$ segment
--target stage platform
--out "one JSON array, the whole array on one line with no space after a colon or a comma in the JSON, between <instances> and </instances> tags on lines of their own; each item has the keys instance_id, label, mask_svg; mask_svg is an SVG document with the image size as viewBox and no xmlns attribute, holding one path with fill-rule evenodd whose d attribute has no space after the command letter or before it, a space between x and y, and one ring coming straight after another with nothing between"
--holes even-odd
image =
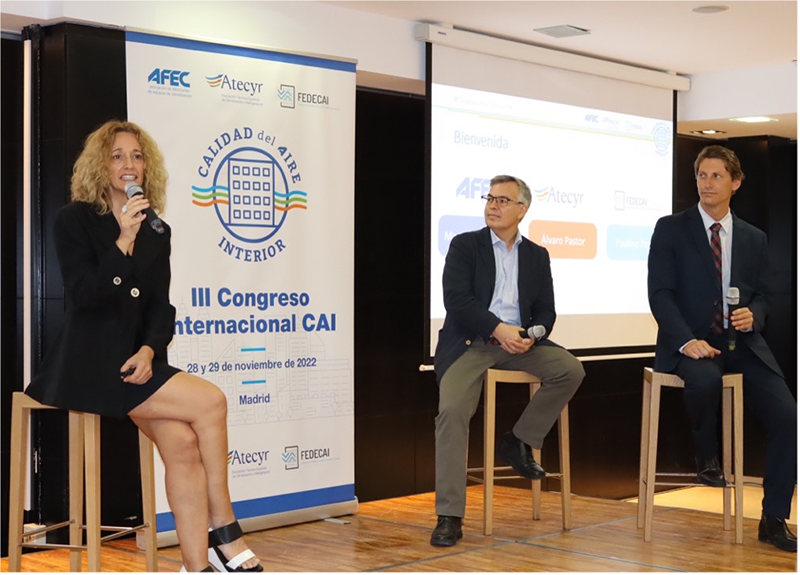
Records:
<instances>
[{"instance_id":1,"label":"stage platform","mask_svg":"<svg viewBox=\"0 0 800 575\"><path fill-rule=\"evenodd\" d=\"M717 571L740 572L797 572L797 555L780 551L757 540L758 519L744 518L744 545L736 545L733 531L723 531L721 515L711 512L660 506L655 509L653 542L645 543L636 525L636 507L634 503L573 496L573 530L561 531L560 494L543 492L541 521L531 520L530 491L508 487L495 487L494 536L482 536L482 486L468 488L468 506L463 538L455 548L436 548L429 545L430 532L435 524L434 495L430 493L362 504L357 515L252 533L245 537L267 572L403 571L410 572L508 572L519 571L572 572ZM131 539L109 543L103 547L103 572L135 572L144 569L144 555ZM68 572L68 551L56 550L23 555L23 572ZM181 566L179 549L175 547L159 550L159 569L165 572L177 572ZM0 567L7 572L7 559L3 557Z\"/></svg>"}]
</instances>

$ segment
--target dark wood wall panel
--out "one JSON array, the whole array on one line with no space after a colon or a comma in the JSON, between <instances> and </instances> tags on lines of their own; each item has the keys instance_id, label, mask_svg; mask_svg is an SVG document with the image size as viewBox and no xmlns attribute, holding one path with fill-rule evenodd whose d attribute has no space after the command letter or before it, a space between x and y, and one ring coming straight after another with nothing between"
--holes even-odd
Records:
<instances>
[{"instance_id":1,"label":"dark wood wall panel","mask_svg":"<svg viewBox=\"0 0 800 575\"><path fill-rule=\"evenodd\" d=\"M22 323L22 209L21 198L23 171L22 129L23 125L23 53L21 40L3 37L0 43L0 73L3 79L2 107L0 111L0 137L2 149L0 171L0 259L2 266L0 273L0 400L0 435L2 439L0 454L0 467L3 471L0 482L0 510L8 510L8 471L10 458L9 441L12 392L22 390L21 339ZM7 514L3 512L0 518L0 553L7 556Z\"/></svg>"}]
</instances>

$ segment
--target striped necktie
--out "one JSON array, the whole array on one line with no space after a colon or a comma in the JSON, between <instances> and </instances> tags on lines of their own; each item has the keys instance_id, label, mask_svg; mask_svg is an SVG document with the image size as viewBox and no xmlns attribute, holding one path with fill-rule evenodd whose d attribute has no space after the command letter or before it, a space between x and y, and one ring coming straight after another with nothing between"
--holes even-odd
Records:
<instances>
[{"instance_id":1,"label":"striped necktie","mask_svg":"<svg viewBox=\"0 0 800 575\"><path fill-rule=\"evenodd\" d=\"M712 331L716 334L721 334L723 330L722 282L722 265L721 242L719 232L722 227L720 223L716 222L710 226L711 233L710 244L717 273L717 279L718 303L712 324Z\"/></svg>"}]
</instances>

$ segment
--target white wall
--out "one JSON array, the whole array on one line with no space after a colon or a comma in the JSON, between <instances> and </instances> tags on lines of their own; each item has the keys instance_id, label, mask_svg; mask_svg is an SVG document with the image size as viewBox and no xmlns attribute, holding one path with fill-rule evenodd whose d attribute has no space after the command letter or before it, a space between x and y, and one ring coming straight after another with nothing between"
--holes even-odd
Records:
<instances>
[{"instance_id":1,"label":"white wall","mask_svg":"<svg viewBox=\"0 0 800 575\"><path fill-rule=\"evenodd\" d=\"M732 118L753 115L773 115L797 113L797 66L795 62L776 66L729 70L691 75L691 90L678 95L678 121L704 120L714 118Z\"/></svg>"},{"instance_id":2,"label":"white wall","mask_svg":"<svg viewBox=\"0 0 800 575\"><path fill-rule=\"evenodd\" d=\"M48 23L67 20L123 27L127 26L157 32L275 48L282 50L342 57L358 61L359 83L416 92L424 89L424 44L413 39L415 22L358 11L314 1L258 1L19 1L3 0L0 6L3 15L2 28L11 31L33 21ZM691 77L691 91L679 93L679 121L687 121L761 114L797 113L797 76L796 63L779 66L733 70L700 74ZM410 79L404 84L395 82L396 78Z\"/></svg>"},{"instance_id":3,"label":"white wall","mask_svg":"<svg viewBox=\"0 0 800 575\"><path fill-rule=\"evenodd\" d=\"M268 47L289 51L333 56L358 60L358 70L417 80L424 80L424 44L413 39L414 22L349 9L311 1L279 2L213 1L15 1L3 0L1 7L3 15L2 28L6 30L27 18L51 23L64 20L143 29L154 32Z\"/></svg>"}]
</instances>

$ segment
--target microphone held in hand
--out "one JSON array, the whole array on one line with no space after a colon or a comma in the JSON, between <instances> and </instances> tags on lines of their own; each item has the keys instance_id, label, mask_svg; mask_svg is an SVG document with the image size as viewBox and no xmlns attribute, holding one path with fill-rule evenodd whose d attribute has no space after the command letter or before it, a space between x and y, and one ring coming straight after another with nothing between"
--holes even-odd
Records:
<instances>
[{"instance_id":1,"label":"microphone held in hand","mask_svg":"<svg viewBox=\"0 0 800 575\"><path fill-rule=\"evenodd\" d=\"M520 337L525 338L530 338L539 341L546 334L546 330L543 326L539 325L535 325L527 329L528 330L521 329L519 333Z\"/></svg>"},{"instance_id":2,"label":"microphone held in hand","mask_svg":"<svg viewBox=\"0 0 800 575\"><path fill-rule=\"evenodd\" d=\"M733 311L738 307L740 299L740 293L738 288L734 287L730 287L727 292L726 299L728 306L728 347L729 351L735 350L736 342L736 331L733 325L732 318Z\"/></svg>"},{"instance_id":3,"label":"microphone held in hand","mask_svg":"<svg viewBox=\"0 0 800 575\"><path fill-rule=\"evenodd\" d=\"M163 234L165 230L164 231L163 223L152 208L149 207L142 211L146 214L146 219L154 231L155 231L159 234ZM125 185L125 190L127 198L130 199L138 195L144 196L143 188L134 182L131 182Z\"/></svg>"}]
</instances>

